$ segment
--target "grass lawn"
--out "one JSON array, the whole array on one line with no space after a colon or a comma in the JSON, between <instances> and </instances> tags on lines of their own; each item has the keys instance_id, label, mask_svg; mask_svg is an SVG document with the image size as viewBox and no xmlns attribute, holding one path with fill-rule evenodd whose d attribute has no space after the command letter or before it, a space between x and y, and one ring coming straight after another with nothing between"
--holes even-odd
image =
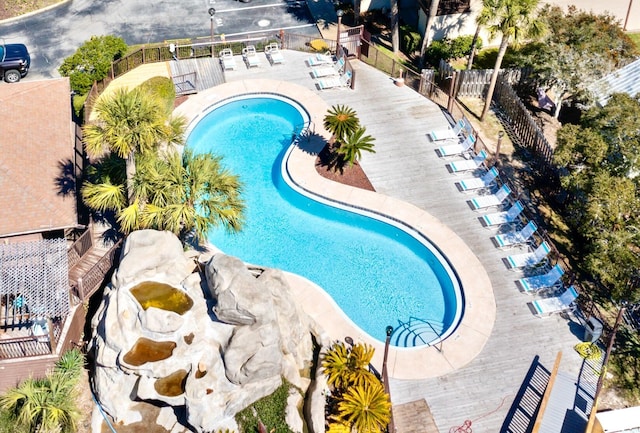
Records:
<instances>
[{"instance_id":1,"label":"grass lawn","mask_svg":"<svg viewBox=\"0 0 640 433\"><path fill-rule=\"evenodd\" d=\"M627 33L627 34L635 44L638 49L640 50L640 32L636 32L638 33Z\"/></svg>"}]
</instances>

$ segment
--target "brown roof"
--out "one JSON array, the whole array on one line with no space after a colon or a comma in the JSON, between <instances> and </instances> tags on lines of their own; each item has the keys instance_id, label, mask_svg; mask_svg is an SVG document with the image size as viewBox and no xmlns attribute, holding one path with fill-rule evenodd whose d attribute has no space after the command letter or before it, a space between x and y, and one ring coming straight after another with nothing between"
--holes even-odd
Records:
<instances>
[{"instance_id":1,"label":"brown roof","mask_svg":"<svg viewBox=\"0 0 640 433\"><path fill-rule=\"evenodd\" d=\"M73 126L71 119L70 88L68 77L41 81L22 81L14 84L0 83L0 237L27 232L40 232L77 225L75 190L64 192L68 184L64 179L75 181L73 174L74 141ZM66 167L71 169L71 177L67 174Z\"/></svg>"}]
</instances>

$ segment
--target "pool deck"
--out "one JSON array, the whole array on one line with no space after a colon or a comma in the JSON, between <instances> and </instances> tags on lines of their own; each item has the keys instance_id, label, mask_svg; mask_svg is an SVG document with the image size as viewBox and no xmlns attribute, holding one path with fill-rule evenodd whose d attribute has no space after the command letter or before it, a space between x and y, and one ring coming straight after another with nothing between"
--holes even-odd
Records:
<instances>
[{"instance_id":1,"label":"pool deck","mask_svg":"<svg viewBox=\"0 0 640 433\"><path fill-rule=\"evenodd\" d=\"M496 249L489 238L497 232L482 227L477 218L482 214L471 210L466 202L475 194L459 192L454 183L465 176L449 174L445 166L447 161L437 156L434 145L426 136L428 131L448 126L448 121L438 106L406 87L395 87L390 77L356 60L356 89L318 90L305 63L308 54L284 50L285 64L270 66L264 57L261 67L226 72L227 83L191 96L176 111L193 120L206 108L227 97L247 92L272 92L292 97L307 109L311 116L315 135L292 154L288 167L294 180L307 189L399 217L421 231L443 251L455 268L463 285L466 307L462 323L440 348L390 349L388 363L393 406L425 399L440 431L444 432L471 419L474 431L498 431L535 356L550 370L558 352L563 352L560 370L577 377L582 361L572 348L580 339L582 330L579 325L558 315L543 319L534 316L527 305L533 298L518 291L514 282L523 274L505 269L501 259L518 251ZM322 120L328 107L342 103L355 109L362 123L375 139L375 154L364 153L361 164L377 193L359 190L331 182L318 175L313 168L316 153L329 135L322 129ZM375 345L376 353L373 363L381 370L383 345L371 339L350 322L327 295L299 277L290 276L292 284L307 311L323 328L329 341L348 337Z\"/></svg>"}]
</instances>

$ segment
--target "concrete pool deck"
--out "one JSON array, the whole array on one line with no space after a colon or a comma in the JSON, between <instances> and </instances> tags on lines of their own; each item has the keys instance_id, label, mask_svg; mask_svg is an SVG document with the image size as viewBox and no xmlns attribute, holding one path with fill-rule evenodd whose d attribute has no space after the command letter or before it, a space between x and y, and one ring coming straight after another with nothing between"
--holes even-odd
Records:
<instances>
[{"instance_id":1,"label":"concrete pool deck","mask_svg":"<svg viewBox=\"0 0 640 433\"><path fill-rule=\"evenodd\" d=\"M332 136L322 127L323 119L329 107L319 95L296 84L268 79L255 79L232 82L217 86L190 98L175 111L184 116L190 125L197 122L204 111L211 106L233 96L250 93L271 93L281 95L296 101L307 110L315 127L315 135L308 140L303 138L290 155L287 162L287 170L295 183L308 191L333 200L373 211L400 220L420 233L438 247L456 271L464 293L464 310L462 319L453 334L437 347L424 347L406 348L390 347L387 366L390 377L398 379L421 379L443 375L465 365L481 352L490 334L495 318L495 302L489 277L475 255L455 233L427 212L408 203L378 193L355 188L331 181L319 175L315 168L316 156ZM381 366L384 349L384 344L368 335L353 323L321 288L303 278L288 274L292 288L303 308L327 333L325 341L343 340L346 335L358 342L370 344L376 349L373 364ZM429 369L419 368L429 364Z\"/></svg>"}]
</instances>

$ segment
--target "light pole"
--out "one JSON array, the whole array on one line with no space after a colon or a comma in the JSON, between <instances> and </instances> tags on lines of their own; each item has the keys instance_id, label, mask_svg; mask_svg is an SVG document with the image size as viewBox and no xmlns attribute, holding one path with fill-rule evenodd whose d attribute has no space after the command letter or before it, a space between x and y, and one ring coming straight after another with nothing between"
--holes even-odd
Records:
<instances>
[{"instance_id":1,"label":"light pole","mask_svg":"<svg viewBox=\"0 0 640 433\"><path fill-rule=\"evenodd\" d=\"M387 359L391 336L394 330L393 326L387 326L385 330L386 332L385 346L384 350L382 372L383 383L385 392L389 397L390 401L389 380L388 381L387 363ZM395 429L393 419L393 412L391 407L390 410L390 418L388 426L388 433L395 433Z\"/></svg>"},{"instance_id":2,"label":"light pole","mask_svg":"<svg viewBox=\"0 0 640 433\"><path fill-rule=\"evenodd\" d=\"M337 15L337 28L336 49L336 54L338 58L340 55L340 34L341 28L340 30L341 24L341 20L344 13L344 11L340 9L338 9L336 13Z\"/></svg>"},{"instance_id":3,"label":"light pole","mask_svg":"<svg viewBox=\"0 0 640 433\"><path fill-rule=\"evenodd\" d=\"M215 20L214 16L216 11L215 8L210 8L209 7L208 12L210 16L210 24L211 44L211 58L215 57L214 54L214 20Z\"/></svg>"}]
</instances>

